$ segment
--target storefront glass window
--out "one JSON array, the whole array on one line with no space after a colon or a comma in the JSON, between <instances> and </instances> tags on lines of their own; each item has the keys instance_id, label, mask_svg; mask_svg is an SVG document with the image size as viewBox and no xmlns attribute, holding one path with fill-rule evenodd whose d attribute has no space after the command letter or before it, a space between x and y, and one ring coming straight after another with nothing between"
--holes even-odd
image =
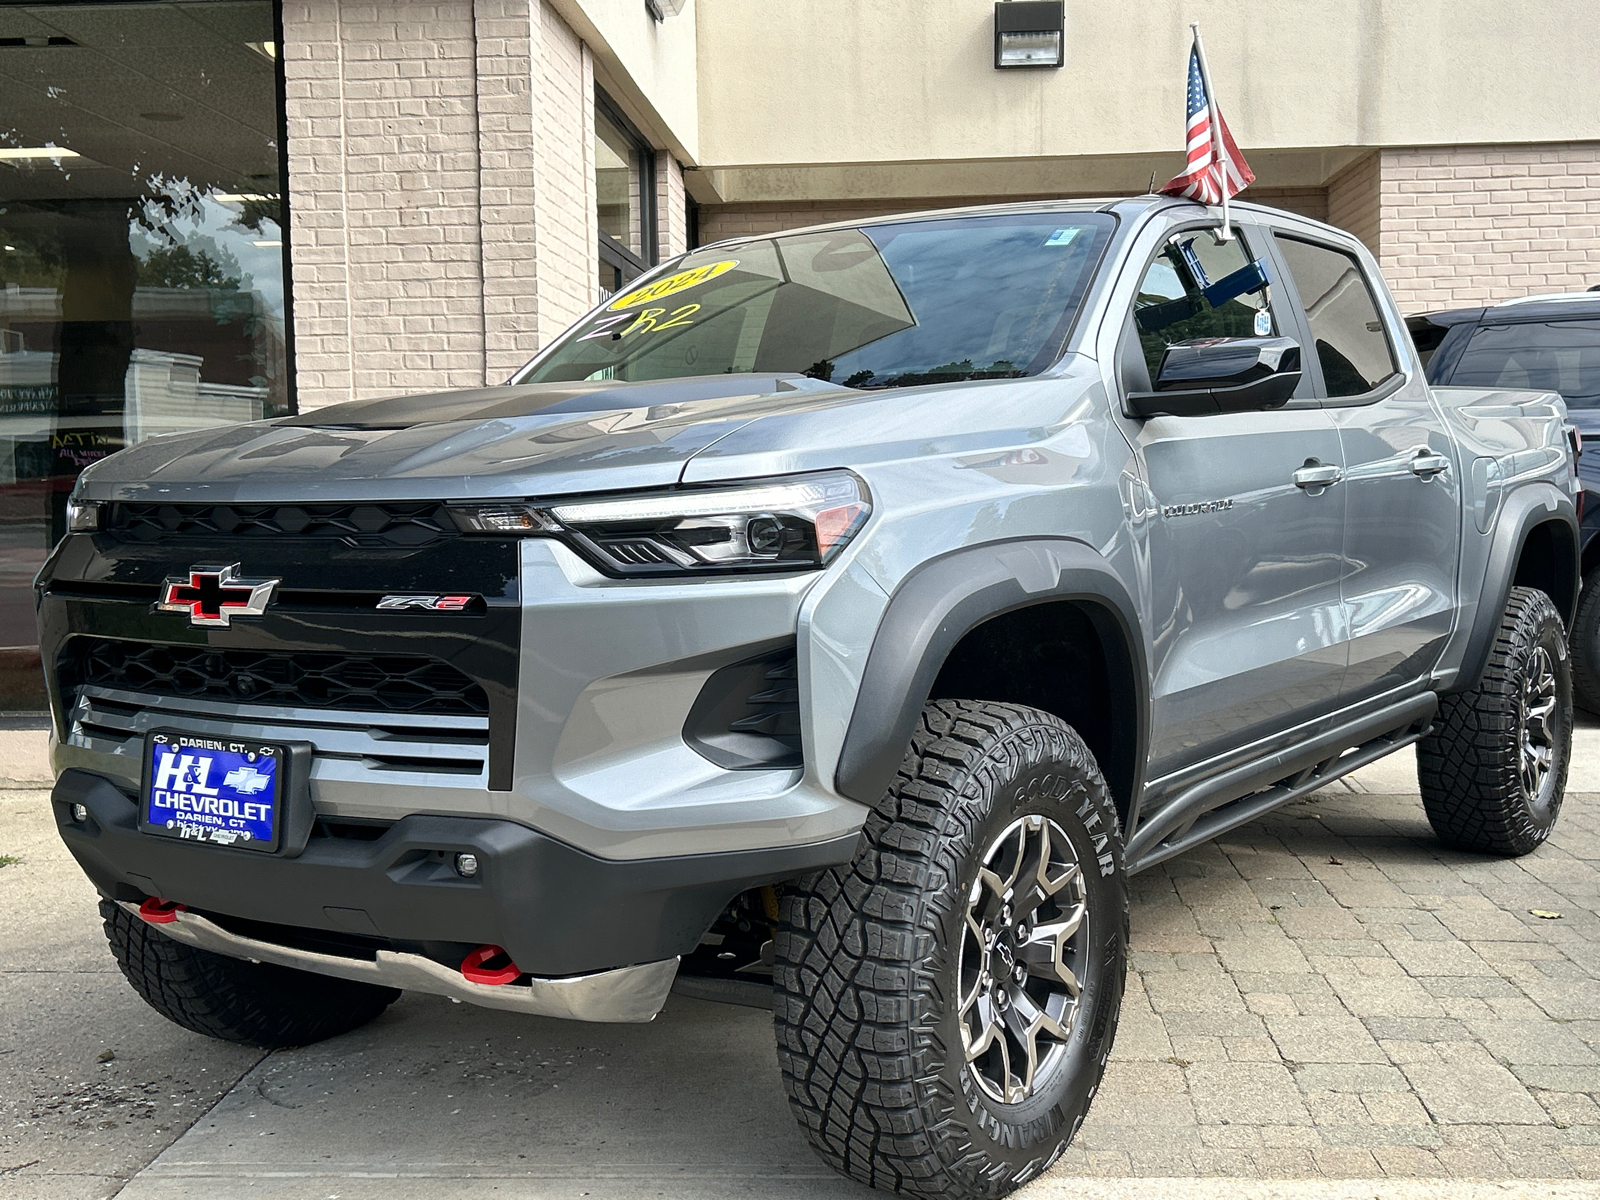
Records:
<instances>
[{"instance_id":1,"label":"storefront glass window","mask_svg":"<svg viewBox=\"0 0 1600 1200\"><path fill-rule=\"evenodd\" d=\"M649 146L608 98L596 92L593 146L599 244L597 299L604 300L655 263L654 208L654 156Z\"/></svg>"},{"instance_id":2,"label":"storefront glass window","mask_svg":"<svg viewBox=\"0 0 1600 1200\"><path fill-rule=\"evenodd\" d=\"M293 410L286 349L285 218L279 151L279 90L273 5L267 0L207 0L169 3L0 5L0 712L44 708L30 582L64 528L65 501L79 470L122 447L163 433L272 416Z\"/></svg>"},{"instance_id":3,"label":"storefront glass window","mask_svg":"<svg viewBox=\"0 0 1600 1200\"><path fill-rule=\"evenodd\" d=\"M641 194L644 170L641 151L631 138L607 117L603 111L597 111L595 123L595 148L596 184L599 224L601 231L636 256L644 257L641 220Z\"/></svg>"}]
</instances>

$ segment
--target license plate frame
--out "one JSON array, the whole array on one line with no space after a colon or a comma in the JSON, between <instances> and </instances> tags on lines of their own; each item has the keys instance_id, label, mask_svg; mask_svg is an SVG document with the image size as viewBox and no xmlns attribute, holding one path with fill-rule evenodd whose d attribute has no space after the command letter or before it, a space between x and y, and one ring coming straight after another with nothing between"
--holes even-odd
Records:
<instances>
[{"instance_id":1,"label":"license plate frame","mask_svg":"<svg viewBox=\"0 0 1600 1200\"><path fill-rule=\"evenodd\" d=\"M138 829L153 836L254 853L276 854L285 849L286 839L302 821L291 821L296 797L296 746L290 743L199 734L179 729L163 728L149 731L144 740L142 780L138 809Z\"/></svg>"}]
</instances>

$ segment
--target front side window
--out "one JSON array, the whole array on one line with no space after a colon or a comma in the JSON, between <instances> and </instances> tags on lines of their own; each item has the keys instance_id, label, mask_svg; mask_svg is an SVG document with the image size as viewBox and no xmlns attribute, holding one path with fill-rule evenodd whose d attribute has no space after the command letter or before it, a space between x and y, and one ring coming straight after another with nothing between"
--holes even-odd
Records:
<instances>
[{"instance_id":1,"label":"front side window","mask_svg":"<svg viewBox=\"0 0 1600 1200\"><path fill-rule=\"evenodd\" d=\"M1475 330L1450 379L1451 385L1490 388L1512 388L1559 392L1571 407L1600 407L1600 319L1484 325Z\"/></svg>"},{"instance_id":2,"label":"front side window","mask_svg":"<svg viewBox=\"0 0 1600 1200\"><path fill-rule=\"evenodd\" d=\"M1275 332L1265 289L1225 297L1215 287L1249 266L1251 257L1239 236L1220 243L1210 230L1186 230L1173 235L1148 267L1134 299L1134 320L1151 380L1155 379L1168 345L1196 338L1270 336Z\"/></svg>"},{"instance_id":3,"label":"front side window","mask_svg":"<svg viewBox=\"0 0 1600 1200\"><path fill-rule=\"evenodd\" d=\"M1359 396L1370 391L1398 370L1379 310L1357 260L1346 252L1280 235L1276 243L1286 262L1306 314L1328 398Z\"/></svg>"},{"instance_id":4,"label":"front side window","mask_svg":"<svg viewBox=\"0 0 1600 1200\"><path fill-rule=\"evenodd\" d=\"M580 323L518 382L612 379L632 381L742 372L793 372L860 389L1027 375L1044 369L1058 353L1112 229L1115 218L1097 213L1032 214L954 218L781 236L693 253L644 285L632 287Z\"/></svg>"}]
</instances>

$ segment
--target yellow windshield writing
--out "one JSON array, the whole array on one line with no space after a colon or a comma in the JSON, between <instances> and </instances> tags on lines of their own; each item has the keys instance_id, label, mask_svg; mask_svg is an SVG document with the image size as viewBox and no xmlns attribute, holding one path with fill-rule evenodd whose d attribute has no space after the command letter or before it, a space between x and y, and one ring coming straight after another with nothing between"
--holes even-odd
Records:
<instances>
[{"instance_id":1,"label":"yellow windshield writing","mask_svg":"<svg viewBox=\"0 0 1600 1200\"><path fill-rule=\"evenodd\" d=\"M613 312L657 301L674 294L693 288L738 266L738 260L722 260L671 274L627 293L613 300L608 306L608 310Z\"/></svg>"}]
</instances>

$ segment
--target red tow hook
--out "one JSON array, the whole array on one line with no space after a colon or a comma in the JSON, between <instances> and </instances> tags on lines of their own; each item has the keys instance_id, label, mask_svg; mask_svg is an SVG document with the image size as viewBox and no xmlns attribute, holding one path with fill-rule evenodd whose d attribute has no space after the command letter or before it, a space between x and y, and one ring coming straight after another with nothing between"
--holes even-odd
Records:
<instances>
[{"instance_id":1,"label":"red tow hook","mask_svg":"<svg viewBox=\"0 0 1600 1200\"><path fill-rule=\"evenodd\" d=\"M469 982L496 986L512 983L523 974L504 949L496 945L486 944L470 952L463 961L460 968L461 973Z\"/></svg>"},{"instance_id":2,"label":"red tow hook","mask_svg":"<svg viewBox=\"0 0 1600 1200\"><path fill-rule=\"evenodd\" d=\"M140 917L147 922L153 924L164 924L176 921L178 913L186 910L186 906L180 903L150 896L142 902L138 911Z\"/></svg>"}]
</instances>

